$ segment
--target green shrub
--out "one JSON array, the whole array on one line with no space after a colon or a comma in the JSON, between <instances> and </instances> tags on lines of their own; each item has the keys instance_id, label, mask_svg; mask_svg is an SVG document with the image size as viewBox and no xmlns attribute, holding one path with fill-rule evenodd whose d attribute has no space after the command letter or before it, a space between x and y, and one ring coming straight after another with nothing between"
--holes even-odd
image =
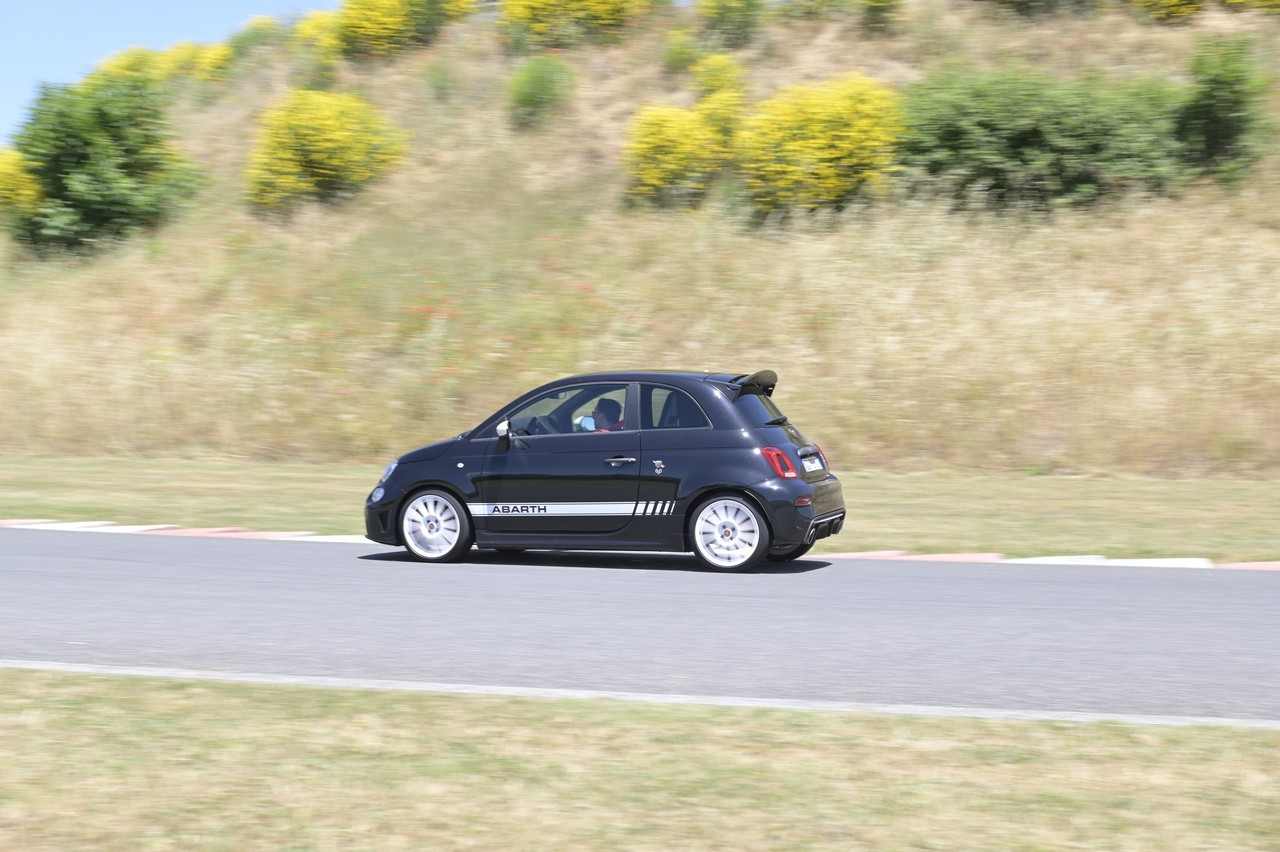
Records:
<instances>
[{"instance_id":1,"label":"green shrub","mask_svg":"<svg viewBox=\"0 0 1280 852\"><path fill-rule=\"evenodd\" d=\"M702 23L703 29L729 47L741 47L750 42L759 28L765 0L697 0L695 10Z\"/></svg>"},{"instance_id":2,"label":"green shrub","mask_svg":"<svg viewBox=\"0 0 1280 852\"><path fill-rule=\"evenodd\" d=\"M901 0L863 0L862 7L862 22L865 29L874 33L886 33L892 30L901 7Z\"/></svg>"},{"instance_id":3,"label":"green shrub","mask_svg":"<svg viewBox=\"0 0 1280 852\"><path fill-rule=\"evenodd\" d=\"M675 29L668 32L663 55L663 68L666 73L672 75L683 73L695 64L702 56L702 52L693 36L687 29Z\"/></svg>"},{"instance_id":4,"label":"green shrub","mask_svg":"<svg viewBox=\"0 0 1280 852\"><path fill-rule=\"evenodd\" d=\"M976 199L995 207L1088 202L1131 187L1159 193L1177 182L1181 173L1174 119L1182 93L1168 84L1149 82L1120 84L1097 80L1078 83L1010 70L979 74L951 74L926 81L910 90L907 103L907 132L903 146L903 162L917 174L941 185L962 205Z\"/></svg>"},{"instance_id":5,"label":"green shrub","mask_svg":"<svg viewBox=\"0 0 1280 852\"><path fill-rule=\"evenodd\" d=\"M1090 11L1098 5L1098 0L994 0L999 6L1021 15L1029 17L1064 12L1083 12ZM1135 3L1142 0L1134 0Z\"/></svg>"},{"instance_id":6,"label":"green shrub","mask_svg":"<svg viewBox=\"0 0 1280 852\"><path fill-rule=\"evenodd\" d=\"M428 45L434 42L440 31L446 24L465 17L474 11L476 0L408 0L409 18L413 33L413 42L422 45Z\"/></svg>"},{"instance_id":7,"label":"green shrub","mask_svg":"<svg viewBox=\"0 0 1280 852\"><path fill-rule=\"evenodd\" d=\"M633 199L651 202L661 206L695 205L701 202L722 161L721 144L714 130L694 111L666 105L649 105L638 111L629 129L624 158L625 169L629 179L628 193Z\"/></svg>"},{"instance_id":8,"label":"green shrub","mask_svg":"<svg viewBox=\"0 0 1280 852\"><path fill-rule=\"evenodd\" d=\"M401 159L405 147L402 137L372 105L353 94L302 90L295 90L277 107L265 113L261 120L261 131L251 155L247 176L249 201L263 210L287 210L306 199L329 201L350 193L389 169Z\"/></svg>"},{"instance_id":9,"label":"green shrub","mask_svg":"<svg viewBox=\"0 0 1280 852\"><path fill-rule=\"evenodd\" d=\"M1250 43L1244 38L1221 38L1203 42L1198 48L1191 67L1193 82L1191 95L1181 109L1177 119L1177 137L1184 146L1187 161L1196 169L1228 172L1252 157L1251 134L1261 120L1261 99L1264 87Z\"/></svg>"},{"instance_id":10,"label":"green shrub","mask_svg":"<svg viewBox=\"0 0 1280 852\"><path fill-rule=\"evenodd\" d=\"M778 14L785 18L806 19L813 19L824 18L846 13L854 6L853 0L786 0L778 6Z\"/></svg>"},{"instance_id":11,"label":"green shrub","mask_svg":"<svg viewBox=\"0 0 1280 852\"><path fill-rule=\"evenodd\" d=\"M541 123L567 102L573 86L571 71L563 62L551 56L539 55L527 59L515 70L509 83L508 96L514 122L519 128L529 128Z\"/></svg>"},{"instance_id":12,"label":"green shrub","mask_svg":"<svg viewBox=\"0 0 1280 852\"><path fill-rule=\"evenodd\" d=\"M898 94L872 80L853 74L812 86L791 86L757 105L756 111L747 116L738 135L738 162L744 183L759 214L796 209L843 208L849 201L883 183L894 167L895 147L903 125Z\"/></svg>"},{"instance_id":13,"label":"green shrub","mask_svg":"<svg viewBox=\"0 0 1280 852\"><path fill-rule=\"evenodd\" d=\"M629 23L651 7L651 0L500 0L500 24L506 37L513 45L527 47L565 47L587 40L606 40L617 38Z\"/></svg>"},{"instance_id":14,"label":"green shrub","mask_svg":"<svg viewBox=\"0 0 1280 852\"><path fill-rule=\"evenodd\" d=\"M263 46L278 44L284 38L284 30L279 21L270 16L260 15L252 18L238 31L229 38L227 44L231 47L234 57L237 59Z\"/></svg>"},{"instance_id":15,"label":"green shrub","mask_svg":"<svg viewBox=\"0 0 1280 852\"><path fill-rule=\"evenodd\" d=\"M114 74L98 71L79 84L70 86L43 86L29 117L18 133L15 145L38 188L40 201L34 209L21 210L12 225L20 238L39 246L84 247L98 240L122 236L134 229L158 224L174 212L180 199L193 188L194 175L170 143L164 89L143 73Z\"/></svg>"}]
</instances>

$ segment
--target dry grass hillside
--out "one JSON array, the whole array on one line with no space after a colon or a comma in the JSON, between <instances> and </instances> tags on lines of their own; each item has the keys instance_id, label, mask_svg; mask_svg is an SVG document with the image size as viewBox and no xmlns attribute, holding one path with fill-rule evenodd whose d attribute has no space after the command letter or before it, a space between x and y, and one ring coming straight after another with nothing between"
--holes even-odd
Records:
<instances>
[{"instance_id":1,"label":"dry grass hillside","mask_svg":"<svg viewBox=\"0 0 1280 852\"><path fill-rule=\"evenodd\" d=\"M136 455L198 454L261 459L381 461L406 448L468 428L514 394L555 375L618 367L778 369L783 409L822 441L837 468L949 469L1270 476L1280 467L1280 155L1271 149L1239 186L1197 185L1172 198L1142 199L1045 217L956 214L935 202L893 198L846 215L779 228L752 228L728 193L692 213L627 208L619 157L627 123L642 102L689 103L688 81L661 72L665 32L684 12L673 9L621 44L569 52L577 84L569 109L543 129L517 133L506 112L505 87L516 61L502 53L492 22L477 18L452 28L440 44L391 63L343 71L342 83L376 102L411 136L410 154L401 168L344 204L307 209L286 221L255 218L242 202L243 179L256 114L283 94L290 78L286 54L269 50L250 57L223 90L187 92L174 112L180 145L208 176L196 198L172 225L88 258L33 260L0 239L0 451L11 454ZM1157 27L1120 12L1026 22L970 0L913 0L896 35L868 38L853 21L774 23L738 57L748 68L751 97L852 69L898 86L940 69L1020 64L1070 75L1185 74L1197 37L1211 30L1256 32L1268 73L1280 78L1280 19L1212 11L1184 27ZM1280 120L1273 84L1268 114Z\"/></svg>"}]
</instances>

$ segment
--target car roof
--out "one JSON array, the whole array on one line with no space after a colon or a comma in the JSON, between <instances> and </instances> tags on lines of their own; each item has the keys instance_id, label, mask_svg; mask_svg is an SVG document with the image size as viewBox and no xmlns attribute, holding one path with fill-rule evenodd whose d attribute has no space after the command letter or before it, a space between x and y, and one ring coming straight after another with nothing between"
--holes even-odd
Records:
<instances>
[{"instance_id":1,"label":"car roof","mask_svg":"<svg viewBox=\"0 0 1280 852\"><path fill-rule=\"evenodd\" d=\"M553 384L589 381L611 381L618 382L651 381L706 382L727 386L737 392L748 387L755 388L767 395L771 395L777 382L777 374L770 369L752 372L654 370L641 371L617 371L575 375L556 380Z\"/></svg>"}]
</instances>

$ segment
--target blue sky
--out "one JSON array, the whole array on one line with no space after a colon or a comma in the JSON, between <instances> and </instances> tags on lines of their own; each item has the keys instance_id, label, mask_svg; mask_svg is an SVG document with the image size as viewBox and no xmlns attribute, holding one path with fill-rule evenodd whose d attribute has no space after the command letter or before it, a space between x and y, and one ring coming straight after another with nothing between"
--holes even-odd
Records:
<instances>
[{"instance_id":1,"label":"blue sky","mask_svg":"<svg viewBox=\"0 0 1280 852\"><path fill-rule=\"evenodd\" d=\"M270 15L280 18L319 9L336 9L341 0L177 0L8 0L0 17L0 146L7 146L32 104L40 82L67 83L78 81L102 59L134 44L158 50L180 41L222 42L254 15Z\"/></svg>"}]
</instances>

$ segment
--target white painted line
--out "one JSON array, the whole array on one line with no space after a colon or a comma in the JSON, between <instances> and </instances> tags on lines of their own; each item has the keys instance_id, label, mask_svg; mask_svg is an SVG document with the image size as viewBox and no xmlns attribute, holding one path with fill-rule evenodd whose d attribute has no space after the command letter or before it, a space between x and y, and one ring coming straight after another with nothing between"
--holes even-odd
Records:
<instances>
[{"instance_id":1,"label":"white painted line","mask_svg":"<svg viewBox=\"0 0 1280 852\"><path fill-rule=\"evenodd\" d=\"M1109 559L1106 564L1110 566L1125 567L1155 567L1178 568L1214 568L1215 564L1211 560L1203 558L1155 558L1153 559Z\"/></svg>"},{"instance_id":2,"label":"white painted line","mask_svg":"<svg viewBox=\"0 0 1280 852\"><path fill-rule=\"evenodd\" d=\"M1099 556L1068 556L1064 557L1036 557L1003 560L1007 563L1026 564L1092 565L1110 567L1142 567L1203 569L1216 567L1211 560L1202 558L1180 558L1176 557L1158 558L1124 558L1118 559Z\"/></svg>"},{"instance_id":3,"label":"white painted line","mask_svg":"<svg viewBox=\"0 0 1280 852\"><path fill-rule=\"evenodd\" d=\"M94 675L148 677L252 684L399 691L442 694L499 696L544 699L607 699L669 705L690 705L798 710L824 712L854 712L912 716L1029 721L1060 721L1082 723L1113 722L1143 725L1178 726L1206 725L1245 728L1280 729L1280 719L1253 719L1059 711L1030 711L901 704L868 704L847 702L606 691L444 683L360 678L278 675L149 667L117 666L26 660L0 660L0 668L51 671Z\"/></svg>"},{"instance_id":4,"label":"white painted line","mask_svg":"<svg viewBox=\"0 0 1280 852\"><path fill-rule=\"evenodd\" d=\"M287 540L292 541L315 542L328 543L356 543L372 545L377 544L362 535L305 535L294 537Z\"/></svg>"},{"instance_id":5,"label":"white painted line","mask_svg":"<svg viewBox=\"0 0 1280 852\"><path fill-rule=\"evenodd\" d=\"M13 529L35 529L69 531L81 531L96 528L112 526L114 522L108 521L81 521L79 522L60 522L25 524L11 525L6 528Z\"/></svg>"},{"instance_id":6,"label":"white painted line","mask_svg":"<svg viewBox=\"0 0 1280 852\"><path fill-rule=\"evenodd\" d=\"M128 525L99 527L87 528L82 531L100 533L136 533L164 529L174 529L178 526L170 524L159 524L157 525Z\"/></svg>"}]
</instances>

